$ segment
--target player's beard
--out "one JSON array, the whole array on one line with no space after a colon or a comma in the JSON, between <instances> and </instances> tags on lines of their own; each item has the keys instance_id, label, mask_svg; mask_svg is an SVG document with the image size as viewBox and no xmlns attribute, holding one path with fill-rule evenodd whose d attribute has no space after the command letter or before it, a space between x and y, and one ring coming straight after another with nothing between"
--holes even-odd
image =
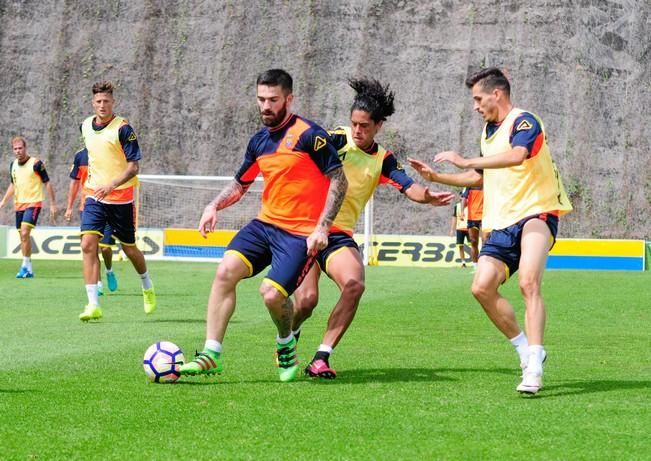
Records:
<instances>
[{"instance_id":1,"label":"player's beard","mask_svg":"<svg viewBox=\"0 0 651 461\"><path fill-rule=\"evenodd\" d=\"M270 112L272 111L261 112L260 115L262 123L266 126L272 128L280 125L285 118L287 114L287 104L285 104L282 109L276 113Z\"/></svg>"}]
</instances>

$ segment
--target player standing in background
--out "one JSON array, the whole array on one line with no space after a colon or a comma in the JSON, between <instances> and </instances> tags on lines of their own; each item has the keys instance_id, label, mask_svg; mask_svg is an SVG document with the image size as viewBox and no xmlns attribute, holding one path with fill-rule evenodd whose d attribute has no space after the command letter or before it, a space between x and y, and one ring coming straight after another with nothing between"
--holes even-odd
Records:
<instances>
[{"instance_id":1,"label":"player standing in background","mask_svg":"<svg viewBox=\"0 0 651 461\"><path fill-rule=\"evenodd\" d=\"M5 194L0 202L1 209L13 194L16 217L16 227L20 235L21 250L23 258L21 266L15 278L34 278L31 258L32 251L31 242L31 231L36 226L45 196L44 187L48 194L50 202L50 216L54 220L57 210L54 191L44 164L41 160L28 154L26 139L20 135L11 139L11 143L16 159L11 162L10 167L11 182Z\"/></svg>"},{"instance_id":2,"label":"player standing in background","mask_svg":"<svg viewBox=\"0 0 651 461\"><path fill-rule=\"evenodd\" d=\"M68 192L67 207L65 213L65 220L71 222L73 205L80 190L84 187L88 174L88 150L85 148L76 153L73 162L70 174L71 179ZM112 269L112 263L113 251L112 246L116 245L115 239L112 236L112 231L108 222L104 230L104 234L99 244L105 266L108 285L110 291L112 292L117 290L118 285L116 276ZM82 191L80 202L79 212L80 218L83 211L86 195ZM98 295L103 295L103 289L100 275L97 282L98 290Z\"/></svg>"},{"instance_id":3,"label":"player standing in background","mask_svg":"<svg viewBox=\"0 0 651 461\"><path fill-rule=\"evenodd\" d=\"M466 85L471 90L475 109L485 120L481 141L481 157L467 159L452 150L435 155L435 163L448 162L468 171L455 174L436 173L420 160L409 160L413 167L425 178L444 184L459 186L483 185L485 197L483 215L484 229L491 232L481 251L477 270L472 285L472 292L496 327L510 340L518 352L523 373L523 380L517 387L518 392L536 394L542 387L543 363L546 357L543 342L545 323L545 311L541 290L542 277L549 252L555 241L559 217L572 209L551 156L543 123L535 114L513 107L510 97L510 82L498 68L487 68L467 78ZM511 305L499 292L499 288L516 270L520 270L519 285L526 306L525 316L526 336L521 330Z\"/></svg>"},{"instance_id":4,"label":"player standing in background","mask_svg":"<svg viewBox=\"0 0 651 461\"><path fill-rule=\"evenodd\" d=\"M459 252L459 256L462 263L461 267L466 268L465 259L466 259L464 245L467 240L469 243L468 233L467 212L465 204L466 200L465 195L466 189L464 188L460 195L461 200L454 205L450 228L450 236L456 235L456 242Z\"/></svg>"},{"instance_id":5,"label":"player standing in background","mask_svg":"<svg viewBox=\"0 0 651 461\"><path fill-rule=\"evenodd\" d=\"M264 127L249 140L243 164L230 184L205 208L199 224L199 230L203 236L215 229L218 211L234 204L243 196L259 173L263 174L264 184L261 210L257 217L240 230L229 244L215 276L207 306L206 338L204 350L191 361L180 368L181 373L188 375L221 373L223 369L221 353L225 331L236 306L236 286L242 279L254 276L271 264L271 269L260 286L260 294L277 328L277 360L279 379L284 382L292 381L297 377L299 369L296 351L296 340L292 332L293 305L290 297L311 266L316 252L327 245L330 227L341 206L347 185L340 160L325 131L314 123L290 112L293 97L291 76L283 70L271 69L259 75L256 82L257 102Z\"/></svg>"},{"instance_id":6,"label":"player standing in background","mask_svg":"<svg viewBox=\"0 0 651 461\"><path fill-rule=\"evenodd\" d=\"M311 315L318 302L318 283L321 272L325 272L337 285L341 294L329 317L326 332L314 357L304 372L310 376L334 380L336 372L329 364L329 357L354 319L360 299L365 289L363 262L357 245L353 238L354 228L364 207L379 184L390 184L414 202L439 206L448 204L454 195L448 192L436 193L414 182L404 171L393 154L375 141L375 137L388 117L394 113L394 94L376 80L360 79L348 81L356 94L350 112L350 127L339 127L329 133L343 163L344 172L348 181L348 188L342 207L333 224L328 240L328 246L319 252L316 259L319 265L314 265L296 292L293 325L294 335L298 337L302 323Z\"/></svg>"},{"instance_id":7,"label":"player standing in background","mask_svg":"<svg viewBox=\"0 0 651 461\"><path fill-rule=\"evenodd\" d=\"M112 82L102 81L94 84L92 88L92 104L95 114L84 120L81 126L82 135L88 154L88 178L84 186L85 199L81 225L81 244L83 255L83 270L88 302L79 318L83 321L102 318L102 312L99 305L97 286L99 278L99 259L97 255L99 242L104 235L107 224L111 227L114 236L122 245L122 249L133 265L141 279L145 314L152 314L156 307L156 297L143 254L136 245L135 234L135 225L134 188L137 182L141 153L135 132L125 119L113 113L114 98Z\"/></svg>"},{"instance_id":8,"label":"player standing in background","mask_svg":"<svg viewBox=\"0 0 651 461\"><path fill-rule=\"evenodd\" d=\"M482 232L483 198L483 190L481 186L473 186L465 188L465 196L467 215L468 236L471 247L471 258L474 270L476 269L479 256L479 239ZM485 241L482 234L482 243Z\"/></svg>"}]
</instances>

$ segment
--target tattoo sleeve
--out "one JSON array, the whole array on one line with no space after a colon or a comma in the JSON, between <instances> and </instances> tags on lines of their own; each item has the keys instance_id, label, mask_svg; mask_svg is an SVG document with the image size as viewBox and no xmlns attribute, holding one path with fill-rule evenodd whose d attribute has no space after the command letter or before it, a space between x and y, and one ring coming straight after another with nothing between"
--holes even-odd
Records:
<instances>
[{"instance_id":1,"label":"tattoo sleeve","mask_svg":"<svg viewBox=\"0 0 651 461\"><path fill-rule=\"evenodd\" d=\"M223 209L232 205L240 200L242 196L246 193L250 186L251 185L243 185L234 180L226 186L220 193L209 205L213 207L217 210Z\"/></svg>"},{"instance_id":2,"label":"tattoo sleeve","mask_svg":"<svg viewBox=\"0 0 651 461\"><path fill-rule=\"evenodd\" d=\"M342 168L338 168L326 175L330 178L330 186L329 188L325 206L318 225L329 230L340 209L347 191L348 183Z\"/></svg>"}]
</instances>

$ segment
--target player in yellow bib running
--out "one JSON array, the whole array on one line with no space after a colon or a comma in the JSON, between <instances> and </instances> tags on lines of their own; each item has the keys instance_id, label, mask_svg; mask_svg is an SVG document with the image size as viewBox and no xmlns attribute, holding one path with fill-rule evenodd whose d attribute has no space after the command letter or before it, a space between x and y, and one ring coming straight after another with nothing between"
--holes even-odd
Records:
<instances>
[{"instance_id":1,"label":"player in yellow bib running","mask_svg":"<svg viewBox=\"0 0 651 461\"><path fill-rule=\"evenodd\" d=\"M43 162L35 157L31 157L27 151L27 144L25 138L18 136L11 140L12 149L16 158L10 165L11 182L5 194L0 202L1 209L13 194L16 214L16 228L20 234L21 250L23 257L22 265L15 277L23 279L34 277L31 260L32 249L31 244L31 232L37 223L45 196L44 188L47 192L50 200L50 214L53 219L56 215L55 194Z\"/></svg>"},{"instance_id":2,"label":"player in yellow bib running","mask_svg":"<svg viewBox=\"0 0 651 461\"><path fill-rule=\"evenodd\" d=\"M134 188L137 182L141 153L135 132L127 120L113 113L113 86L111 82L102 81L94 84L92 88L92 104L95 114L85 119L81 126L81 132L88 154L88 178L84 185L85 201L81 221L81 246L83 254L83 272L88 302L79 318L83 321L102 318L103 313L99 306L97 283L99 276L100 264L97 256L99 243L109 225L116 240L120 241L122 248L140 277L142 288L144 312L151 315L156 308L156 297L143 253L136 247L135 228Z\"/></svg>"},{"instance_id":3,"label":"player in yellow bib running","mask_svg":"<svg viewBox=\"0 0 651 461\"><path fill-rule=\"evenodd\" d=\"M410 163L423 177L439 183L457 186L469 186L483 184L484 194L482 227L491 234L482 247L477 270L472 285L472 292L496 327L511 341L519 355L523 376L516 390L523 393L536 394L542 387L543 363L546 357L543 342L545 311L541 290L542 277L549 252L555 240L559 216L572 210L547 144L546 131L539 117L529 112L514 107L510 98L510 82L498 68L488 68L468 77L465 84L471 90L475 109L486 121L481 138L481 157L468 159L453 151L441 152L435 156L434 163L448 162L468 171L454 174L436 173L423 162L410 159ZM499 292L500 285L519 269L519 286L526 306L525 318L526 336L521 329L511 305Z\"/></svg>"},{"instance_id":4,"label":"player in yellow bib running","mask_svg":"<svg viewBox=\"0 0 651 461\"><path fill-rule=\"evenodd\" d=\"M310 376L333 380L337 373L329 366L329 357L341 339L354 318L360 299L364 291L364 269L358 247L353 238L354 228L366 203L370 198L379 184L391 184L413 202L436 205L447 205L454 195L447 192L434 192L414 182L399 165L393 154L374 140L385 120L394 112L394 93L376 80L361 79L348 82L356 93L350 114L351 127L339 127L330 133L333 144L337 149L348 181L348 187L343 203L330 231L327 247L319 252L316 259L319 265L314 265L295 293L293 328L295 337L299 335L301 325L311 314L318 302L318 283L321 271L325 272L337 285L341 292L340 298L331 312L324 337L313 359L305 371Z\"/></svg>"}]
</instances>

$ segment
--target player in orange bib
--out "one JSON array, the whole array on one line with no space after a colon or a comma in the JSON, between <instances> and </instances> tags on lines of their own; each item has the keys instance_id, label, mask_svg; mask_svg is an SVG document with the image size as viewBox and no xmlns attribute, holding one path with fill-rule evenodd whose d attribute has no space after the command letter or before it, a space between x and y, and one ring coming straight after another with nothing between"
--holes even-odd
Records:
<instances>
[{"instance_id":1,"label":"player in orange bib","mask_svg":"<svg viewBox=\"0 0 651 461\"><path fill-rule=\"evenodd\" d=\"M10 165L11 182L3 198L0 202L1 209L13 194L16 214L16 227L20 235L23 260L19 271L15 277L25 279L34 277L31 259L32 250L31 245L31 232L37 223L45 196L44 189L48 192L50 203L50 217L55 218L57 210L53 188L43 162L35 157L31 157L27 151L27 144L25 138L18 136L11 140L12 149L16 158Z\"/></svg>"},{"instance_id":2,"label":"player in orange bib","mask_svg":"<svg viewBox=\"0 0 651 461\"><path fill-rule=\"evenodd\" d=\"M546 357L543 342L545 322L545 309L541 292L542 277L549 252L555 240L559 217L572 209L549 150L545 128L539 117L530 112L514 107L510 98L510 82L498 68L488 68L468 77L465 85L471 89L475 109L486 121L481 138L481 157L465 158L455 151L441 152L435 156L435 163L448 162L468 171L455 174L446 174L435 172L423 162L411 159L411 164L423 177L439 183L458 186L470 186L482 184L484 189L483 228L491 232L480 253L478 268L472 284L472 292L496 327L511 341L519 355L523 379L516 389L520 393L536 394L542 387L543 363ZM526 334L520 328L511 305L499 292L500 285L519 269L519 286L526 306L525 318Z\"/></svg>"},{"instance_id":3,"label":"player in orange bib","mask_svg":"<svg viewBox=\"0 0 651 461\"><path fill-rule=\"evenodd\" d=\"M193 360L180 367L182 375L213 374L222 373L222 344L227 326L235 308L236 287L241 280L256 275L267 267L272 266L260 285L260 293L277 329L276 343L278 375L281 382L293 381L299 373L295 339L292 330L293 303L290 297L310 269L316 253L327 245L330 227L341 206L347 186L341 163L327 133L315 123L291 112L293 79L283 69L271 69L259 75L256 82L256 96L262 122L265 126L250 139L242 164L234 179L205 209L199 223L199 230L204 237L215 229L218 211L234 204L244 195L259 173L264 179L261 209L257 217L241 229L230 242L216 273L207 305L206 338L203 351L197 354Z\"/></svg>"}]
</instances>

